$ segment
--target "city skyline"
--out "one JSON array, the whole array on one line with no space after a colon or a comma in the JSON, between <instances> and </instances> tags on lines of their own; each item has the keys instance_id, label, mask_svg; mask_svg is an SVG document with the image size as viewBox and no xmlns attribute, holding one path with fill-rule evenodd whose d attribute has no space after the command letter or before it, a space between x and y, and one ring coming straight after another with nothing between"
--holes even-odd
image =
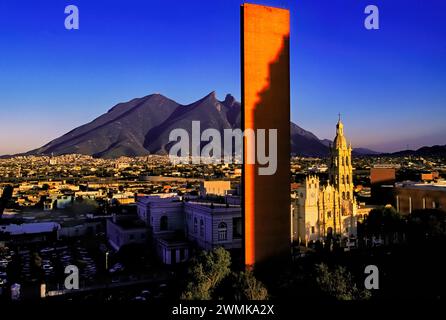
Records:
<instances>
[{"instance_id":1,"label":"city skyline","mask_svg":"<svg viewBox=\"0 0 446 320\"><path fill-rule=\"evenodd\" d=\"M131 1L132 6L76 1L80 11L80 30L70 31L64 29L64 5L37 5L27 1L0 4L0 35L3 39L0 63L0 84L3 89L0 93L0 118L5 119L0 128L0 154L20 153L39 147L76 127L92 120L117 103L158 92L185 105L215 90L220 100L229 92L240 101L239 6L243 1L215 1L205 7L192 0L173 9L159 1ZM381 30L369 31L363 27L365 1L333 1L324 5L325 9L320 11L320 4L309 1L259 1L263 4L280 6L291 9L291 100L292 121L321 138L333 139L332 124L340 111L349 128L347 133L355 147L364 147L380 151L394 151L428 145L445 144L446 134L442 120L446 114L444 106L446 95L441 88L446 76L445 41L446 27L441 24L441 14L446 8L445 4L422 4L417 1L376 1L381 13Z\"/></svg>"}]
</instances>

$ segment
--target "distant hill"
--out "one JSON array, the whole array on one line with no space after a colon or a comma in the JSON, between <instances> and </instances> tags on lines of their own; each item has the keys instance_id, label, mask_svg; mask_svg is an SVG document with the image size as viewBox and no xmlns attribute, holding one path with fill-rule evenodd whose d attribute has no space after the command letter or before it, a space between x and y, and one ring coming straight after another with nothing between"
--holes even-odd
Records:
<instances>
[{"instance_id":1,"label":"distant hill","mask_svg":"<svg viewBox=\"0 0 446 320\"><path fill-rule=\"evenodd\" d=\"M229 93L223 101L219 101L216 97L215 92L211 93L199 100L188 105L182 105L160 94L154 94L118 104L91 122L74 129L60 137L39 148L26 153L30 155L55 155L75 153L107 158L115 158L121 156L141 156L151 154L167 154L170 148L169 135L170 131L175 128L182 128L191 133L191 124L194 119L200 121L201 129L214 128L218 130L240 128L241 120L241 105ZM328 156L330 140L321 140L312 133L291 122L290 126L291 132L291 150L293 155L304 156ZM376 154L376 152L365 149L355 149L354 152L358 154Z\"/></svg>"},{"instance_id":2,"label":"distant hill","mask_svg":"<svg viewBox=\"0 0 446 320\"><path fill-rule=\"evenodd\" d=\"M396 156L425 156L442 157L446 157L446 145L435 145L433 146L428 146L422 147L416 150L405 150L393 153L387 154L385 155Z\"/></svg>"},{"instance_id":3,"label":"distant hill","mask_svg":"<svg viewBox=\"0 0 446 320\"><path fill-rule=\"evenodd\" d=\"M355 155L377 155L381 153L376 151L375 151L365 148L353 148L352 153ZM331 140L327 139L320 140L324 145L328 147L332 142Z\"/></svg>"}]
</instances>

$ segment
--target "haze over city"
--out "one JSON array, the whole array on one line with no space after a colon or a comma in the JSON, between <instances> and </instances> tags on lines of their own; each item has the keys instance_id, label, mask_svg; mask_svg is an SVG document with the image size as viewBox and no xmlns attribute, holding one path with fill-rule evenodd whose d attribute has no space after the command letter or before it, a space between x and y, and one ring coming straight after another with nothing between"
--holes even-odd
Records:
<instances>
[{"instance_id":1,"label":"haze over city","mask_svg":"<svg viewBox=\"0 0 446 320\"><path fill-rule=\"evenodd\" d=\"M240 100L240 41L238 0L215 0L205 6L198 0L177 3L175 8L163 1L131 1L123 5L106 2L75 1L80 11L80 29L72 33L64 28L64 4L39 4L27 0L0 4L0 36L3 40L0 46L0 120L0 154L12 154L37 148L80 125L87 123L118 103L158 92L183 104L191 103L214 90L221 101L228 92ZM338 0L322 3L318 1L265 1L261 4L280 6L291 9L291 95L292 121L321 138L333 139L333 125L340 111L347 126L346 132L355 147L364 147L379 151L392 151L446 143L446 131L444 127L446 94L442 87L446 79L445 47L446 26L441 23L446 4L441 2L401 1L376 1L380 9L381 29L370 33L363 26L365 1L346 1Z\"/></svg>"}]
</instances>

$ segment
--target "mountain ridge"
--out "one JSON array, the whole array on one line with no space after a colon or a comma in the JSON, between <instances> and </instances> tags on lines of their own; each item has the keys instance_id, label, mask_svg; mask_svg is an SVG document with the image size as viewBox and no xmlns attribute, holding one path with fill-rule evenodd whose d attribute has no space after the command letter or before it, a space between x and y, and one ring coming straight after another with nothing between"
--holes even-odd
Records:
<instances>
[{"instance_id":1,"label":"mountain ridge","mask_svg":"<svg viewBox=\"0 0 446 320\"><path fill-rule=\"evenodd\" d=\"M222 102L217 98L214 90L204 97L192 103L184 105L160 94L152 94L119 103L112 107L105 113L91 121L74 129L38 148L25 153L25 155L56 155L74 153L84 154L106 158L115 158L121 156L142 156L150 154L166 154L173 143L168 140L171 129L182 128L191 133L191 121L200 121L201 131L211 127L219 130L240 128L241 122L241 104L232 95L227 94ZM291 134L290 138L292 154L300 156L327 156L329 152L328 144L330 140L320 140L317 136L290 121Z\"/></svg>"}]
</instances>

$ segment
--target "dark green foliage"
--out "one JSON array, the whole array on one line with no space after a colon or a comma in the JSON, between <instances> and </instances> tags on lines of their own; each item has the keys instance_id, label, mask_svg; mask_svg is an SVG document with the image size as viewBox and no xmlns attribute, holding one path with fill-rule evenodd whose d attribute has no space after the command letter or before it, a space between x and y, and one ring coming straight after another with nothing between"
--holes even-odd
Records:
<instances>
[{"instance_id":1,"label":"dark green foliage","mask_svg":"<svg viewBox=\"0 0 446 320\"><path fill-rule=\"evenodd\" d=\"M247 270L237 273L233 273L231 277L233 281L232 286L234 299L238 301L255 300L268 300L268 292L263 283L259 281L255 278L254 274L251 270Z\"/></svg>"},{"instance_id":2,"label":"dark green foliage","mask_svg":"<svg viewBox=\"0 0 446 320\"><path fill-rule=\"evenodd\" d=\"M222 248L217 248L211 251L203 251L191 260L188 271L189 281L186 288L181 297L182 299L193 300L211 300L213 293L217 286L230 272L231 259L229 252L228 252Z\"/></svg>"},{"instance_id":3,"label":"dark green foliage","mask_svg":"<svg viewBox=\"0 0 446 320\"><path fill-rule=\"evenodd\" d=\"M252 271L248 270L240 272L231 272L231 258L229 252L222 248L218 248L211 251L204 251L191 260L188 270L188 281L185 289L181 296L182 299L193 300L199 300L222 299L242 301L251 300L266 300L269 294L263 284L256 279Z\"/></svg>"},{"instance_id":4,"label":"dark green foliage","mask_svg":"<svg viewBox=\"0 0 446 320\"><path fill-rule=\"evenodd\" d=\"M347 270L345 267L340 266L330 269L326 264L322 263L317 265L316 266L316 282L320 290L326 295L337 300L362 300L369 299L371 295L369 291L365 290L360 290L356 285L351 274Z\"/></svg>"}]
</instances>

